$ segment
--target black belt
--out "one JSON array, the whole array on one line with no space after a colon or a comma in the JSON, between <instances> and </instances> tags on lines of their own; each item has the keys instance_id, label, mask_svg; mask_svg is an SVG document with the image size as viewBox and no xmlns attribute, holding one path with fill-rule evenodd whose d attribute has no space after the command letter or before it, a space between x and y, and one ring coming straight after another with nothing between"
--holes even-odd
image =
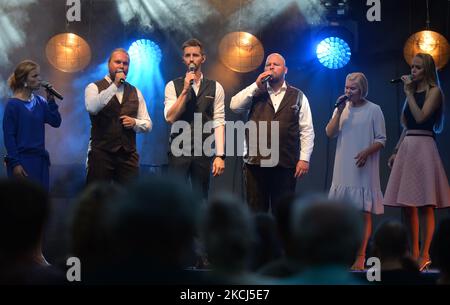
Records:
<instances>
[{"instance_id":1,"label":"black belt","mask_svg":"<svg viewBox=\"0 0 450 305\"><path fill-rule=\"evenodd\" d=\"M419 134L413 133L409 133L405 135L408 136L422 136L433 137L431 138L435 139L435 135L433 133L432 135L428 134Z\"/></svg>"}]
</instances>

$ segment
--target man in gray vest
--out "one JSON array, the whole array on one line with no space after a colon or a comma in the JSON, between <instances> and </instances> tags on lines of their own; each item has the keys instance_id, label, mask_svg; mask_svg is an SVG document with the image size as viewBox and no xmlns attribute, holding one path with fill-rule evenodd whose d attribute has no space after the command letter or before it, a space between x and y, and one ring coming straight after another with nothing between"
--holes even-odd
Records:
<instances>
[{"instance_id":1,"label":"man in gray vest","mask_svg":"<svg viewBox=\"0 0 450 305\"><path fill-rule=\"evenodd\" d=\"M244 177L247 201L251 209L256 212L267 212L276 210L276 205L282 198L295 192L296 179L308 173L310 156L313 150L314 140L314 131L311 113L307 97L298 89L286 83L285 76L288 70L284 57L276 52L267 56L264 72L259 75L254 83L235 95L231 100L230 108L237 113L248 113L248 120L256 123L257 134L246 131L244 158ZM268 165L266 161L270 158L261 153L262 138L266 139L266 145L278 154L277 163ZM279 131L276 135L270 133ZM269 126L269 128L264 128L260 126Z\"/></svg>"},{"instance_id":2,"label":"man in gray vest","mask_svg":"<svg viewBox=\"0 0 450 305\"><path fill-rule=\"evenodd\" d=\"M225 128L224 93L223 87L216 81L205 78L201 70L202 64L207 60L201 42L196 39L190 39L182 44L183 55L182 60L187 69L185 76L170 81L165 87L165 102L164 113L166 121L172 125L168 157L169 171L178 173L190 180L193 187L201 191L205 200L208 195L210 175L219 176L224 172L225 164L224 160ZM211 145L213 141L215 145L215 152Z\"/></svg>"},{"instance_id":3,"label":"man in gray vest","mask_svg":"<svg viewBox=\"0 0 450 305\"><path fill-rule=\"evenodd\" d=\"M141 92L137 88L126 82L126 78L130 62L130 57L126 50L120 48L112 51L108 61L109 74L99 81L89 84L85 90L85 104L91 120L91 134L88 153L87 166L87 184L97 181L112 181L123 184L139 174L139 156L136 150L136 132L150 132L152 125L147 109L146 104Z\"/></svg>"}]
</instances>

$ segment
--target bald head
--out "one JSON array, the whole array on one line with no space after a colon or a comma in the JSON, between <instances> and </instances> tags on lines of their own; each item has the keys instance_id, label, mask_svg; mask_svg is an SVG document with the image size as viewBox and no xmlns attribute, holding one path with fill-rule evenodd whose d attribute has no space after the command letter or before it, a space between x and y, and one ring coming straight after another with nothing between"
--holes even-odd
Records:
<instances>
[{"instance_id":1,"label":"bald head","mask_svg":"<svg viewBox=\"0 0 450 305\"><path fill-rule=\"evenodd\" d=\"M270 61L270 59L275 58L273 59L280 60L281 60L284 66L286 66L286 62L284 57L281 54L277 53L272 53L269 55L268 56L266 60L266 63Z\"/></svg>"},{"instance_id":2,"label":"bald head","mask_svg":"<svg viewBox=\"0 0 450 305\"><path fill-rule=\"evenodd\" d=\"M272 53L267 57L265 65L265 71L271 71L272 78L269 80L269 84L274 88L279 89L275 87L281 86L284 82L285 76L286 75L288 70L286 66L284 57L281 54L277 53Z\"/></svg>"}]
</instances>

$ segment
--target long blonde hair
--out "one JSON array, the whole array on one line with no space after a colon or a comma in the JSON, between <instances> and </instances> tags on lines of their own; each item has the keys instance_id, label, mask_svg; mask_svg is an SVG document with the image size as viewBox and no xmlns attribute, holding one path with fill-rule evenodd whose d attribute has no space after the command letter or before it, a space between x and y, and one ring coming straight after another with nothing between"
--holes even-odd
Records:
<instances>
[{"instance_id":1,"label":"long blonde hair","mask_svg":"<svg viewBox=\"0 0 450 305\"><path fill-rule=\"evenodd\" d=\"M437 87L441 94L441 104L436 113L434 114L437 118L435 123L433 127L433 131L437 134L441 133L443 129L444 123L445 102L444 95L440 86L439 78L437 72L434 60L432 56L426 53L419 53L414 56L421 59L423 63L424 73L424 80L428 86L426 90L426 97L428 96L429 90L433 87ZM407 104L407 99L405 102L402 113L402 124L406 127L405 121L403 115L405 109Z\"/></svg>"}]
</instances>

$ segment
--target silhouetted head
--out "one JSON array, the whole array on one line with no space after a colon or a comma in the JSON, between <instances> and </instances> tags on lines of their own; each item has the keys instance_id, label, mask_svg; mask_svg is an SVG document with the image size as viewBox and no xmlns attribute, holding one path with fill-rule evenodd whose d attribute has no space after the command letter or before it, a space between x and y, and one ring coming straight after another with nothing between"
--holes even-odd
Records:
<instances>
[{"instance_id":1,"label":"silhouetted head","mask_svg":"<svg viewBox=\"0 0 450 305\"><path fill-rule=\"evenodd\" d=\"M9 257L15 257L28 254L32 251L36 250L36 247L40 246L43 233L50 211L50 205L47 192L37 185L24 179L18 180L0 180L0 256Z\"/></svg>"},{"instance_id":2,"label":"silhouetted head","mask_svg":"<svg viewBox=\"0 0 450 305\"><path fill-rule=\"evenodd\" d=\"M394 221L386 221L379 226L374 235L373 242L373 251L375 256L380 258L380 260L387 259L397 259L401 260L407 256L409 252L409 247L408 234L406 228L401 223Z\"/></svg>"},{"instance_id":3,"label":"silhouetted head","mask_svg":"<svg viewBox=\"0 0 450 305\"><path fill-rule=\"evenodd\" d=\"M210 200L208 204L201 225L201 234L203 238L208 257L214 269L226 273L231 273L243 271L247 269L251 251L252 243L254 239L254 229L251 215L246 205L237 198L229 194L221 194Z\"/></svg>"},{"instance_id":4,"label":"silhouetted head","mask_svg":"<svg viewBox=\"0 0 450 305\"><path fill-rule=\"evenodd\" d=\"M110 253L111 246L108 242L108 238L103 225L103 219L105 215L105 211L110 208L114 199L119 195L121 190L117 185L113 185L105 182L98 182L89 185L80 195L77 199L72 214L71 225L70 230L71 254L77 257L81 260L83 267L96 268L105 261Z\"/></svg>"},{"instance_id":5,"label":"silhouetted head","mask_svg":"<svg viewBox=\"0 0 450 305\"><path fill-rule=\"evenodd\" d=\"M134 182L126 190L109 208L105 220L105 225L109 232L112 241L117 250L116 259L128 263L143 263L153 265L159 268L178 267L182 266L187 254L191 249L192 244L197 228L200 211L200 199L183 180L175 177L151 177Z\"/></svg>"},{"instance_id":6,"label":"silhouetted head","mask_svg":"<svg viewBox=\"0 0 450 305\"><path fill-rule=\"evenodd\" d=\"M293 230L293 240L295 243L295 257L309 266L338 265L352 266L351 265L360 246L363 234L363 223L360 213L355 209L351 203L331 200L323 196L314 196L303 200L297 201L294 205L291 221Z\"/></svg>"}]
</instances>

